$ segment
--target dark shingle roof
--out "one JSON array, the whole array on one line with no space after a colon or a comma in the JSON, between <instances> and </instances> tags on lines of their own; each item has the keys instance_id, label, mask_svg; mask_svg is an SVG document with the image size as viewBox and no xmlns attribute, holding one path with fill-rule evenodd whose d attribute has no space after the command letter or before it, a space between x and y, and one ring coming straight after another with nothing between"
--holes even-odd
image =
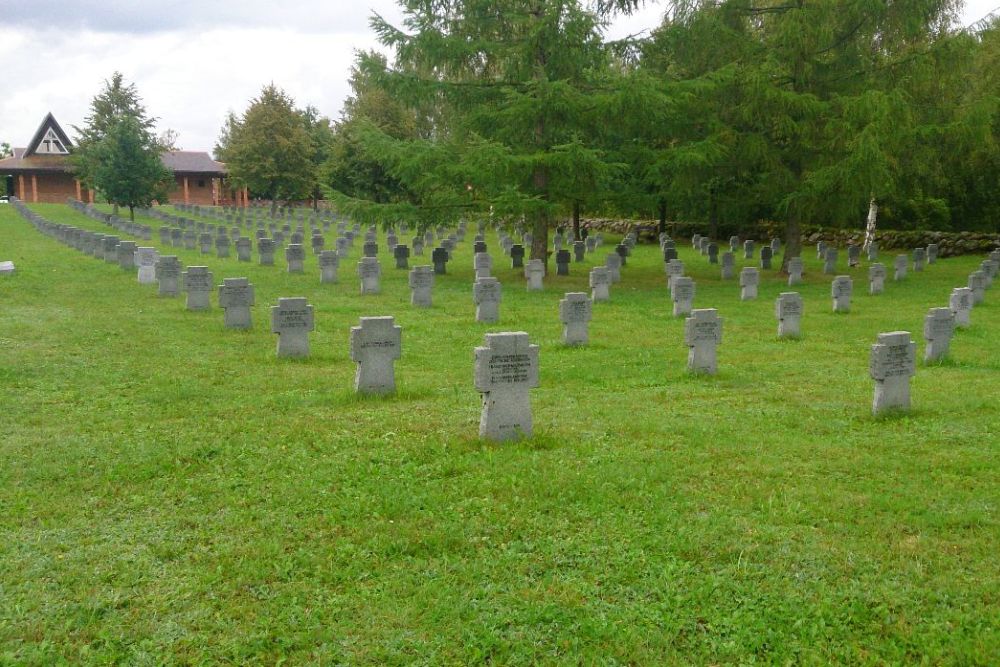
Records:
<instances>
[{"instance_id":1,"label":"dark shingle roof","mask_svg":"<svg viewBox=\"0 0 1000 667\"><path fill-rule=\"evenodd\" d=\"M221 176L227 173L225 165L212 159L207 152L191 151L169 151L162 155L163 164L176 173L186 173L207 174Z\"/></svg>"},{"instance_id":2,"label":"dark shingle roof","mask_svg":"<svg viewBox=\"0 0 1000 667\"><path fill-rule=\"evenodd\" d=\"M0 174L15 174L21 172L45 172L68 173L73 169L66 156L52 155L32 155L24 158L25 148L15 148L13 156L0 160ZM207 152L191 151L169 151L160 156L165 166L175 173L199 174L218 177L225 176L227 172L225 165L212 159Z\"/></svg>"}]
</instances>

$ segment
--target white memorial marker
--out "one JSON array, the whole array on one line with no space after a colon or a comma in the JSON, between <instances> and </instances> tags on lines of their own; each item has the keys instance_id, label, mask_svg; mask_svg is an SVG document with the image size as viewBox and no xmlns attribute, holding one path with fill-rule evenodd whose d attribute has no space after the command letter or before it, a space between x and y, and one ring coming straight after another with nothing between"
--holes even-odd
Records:
<instances>
[{"instance_id":1,"label":"white memorial marker","mask_svg":"<svg viewBox=\"0 0 1000 667\"><path fill-rule=\"evenodd\" d=\"M504 333L486 334L484 346L475 348L475 387L482 395L482 409L479 433L481 437L497 441L503 441L531 436L533 429L529 390L539 385L539 347L530 343L526 332L508 332Z\"/></svg>"},{"instance_id":2,"label":"white memorial marker","mask_svg":"<svg viewBox=\"0 0 1000 667\"><path fill-rule=\"evenodd\" d=\"M285 255L287 263L287 273L304 273L304 268L305 250L302 244L292 243L285 248Z\"/></svg>"},{"instance_id":3,"label":"white memorial marker","mask_svg":"<svg viewBox=\"0 0 1000 667\"><path fill-rule=\"evenodd\" d=\"M908 410L910 406L910 379L915 373L916 345L911 339L910 333L905 331L878 334L878 342L871 347L870 368L871 377L875 380L875 387L873 403L873 413L877 415L889 410Z\"/></svg>"},{"instance_id":4,"label":"white memorial marker","mask_svg":"<svg viewBox=\"0 0 1000 667\"><path fill-rule=\"evenodd\" d=\"M788 264L788 286L793 286L801 283L804 266L803 261L801 257L794 257L789 259Z\"/></svg>"},{"instance_id":5,"label":"white memorial marker","mask_svg":"<svg viewBox=\"0 0 1000 667\"><path fill-rule=\"evenodd\" d=\"M985 298L986 278L982 271L976 271L969 275L968 282L968 286L972 291L972 301L974 306L982 304Z\"/></svg>"},{"instance_id":6,"label":"white memorial marker","mask_svg":"<svg viewBox=\"0 0 1000 667\"><path fill-rule=\"evenodd\" d=\"M607 267L595 267L591 269L589 276L589 285L592 290L592 300L596 302L599 301L606 301L610 300L609 289L611 278Z\"/></svg>"},{"instance_id":7,"label":"white memorial marker","mask_svg":"<svg viewBox=\"0 0 1000 667\"><path fill-rule=\"evenodd\" d=\"M622 265L620 256L616 253L611 253L606 256L605 266L609 273L610 279L612 284L620 282L621 278L620 270Z\"/></svg>"},{"instance_id":8,"label":"white memorial marker","mask_svg":"<svg viewBox=\"0 0 1000 667\"><path fill-rule=\"evenodd\" d=\"M716 309L697 309L692 311L691 317L685 319L685 343L689 347L688 368L689 372L714 375L717 369L716 350L722 339L722 319L718 317Z\"/></svg>"},{"instance_id":9,"label":"white memorial marker","mask_svg":"<svg viewBox=\"0 0 1000 667\"><path fill-rule=\"evenodd\" d=\"M483 252L477 252L474 257L474 264L475 278L477 279L490 277L493 265L491 256L487 253Z\"/></svg>"},{"instance_id":10,"label":"white memorial marker","mask_svg":"<svg viewBox=\"0 0 1000 667\"><path fill-rule=\"evenodd\" d=\"M592 318L592 302L588 294L584 292L572 292L567 294L559 303L560 320L564 324L562 341L566 345L586 345L589 341L589 323Z\"/></svg>"},{"instance_id":11,"label":"white memorial marker","mask_svg":"<svg viewBox=\"0 0 1000 667\"><path fill-rule=\"evenodd\" d=\"M358 394L390 394L396 391L394 371L394 362L401 356L401 327L394 324L394 318L390 316L360 318L360 325L351 328L350 341L350 357L357 365L355 380L355 389Z\"/></svg>"},{"instance_id":12,"label":"white memorial marker","mask_svg":"<svg viewBox=\"0 0 1000 667\"><path fill-rule=\"evenodd\" d=\"M305 357L309 355L309 332L314 331L314 310L305 297L293 297L291 298L279 298L278 305L271 308L271 331L278 335L277 348L277 357Z\"/></svg>"},{"instance_id":13,"label":"white memorial marker","mask_svg":"<svg viewBox=\"0 0 1000 667\"><path fill-rule=\"evenodd\" d=\"M897 281L903 280L907 276L908 258L906 255L897 255L894 261L894 280Z\"/></svg>"},{"instance_id":14,"label":"white memorial marker","mask_svg":"<svg viewBox=\"0 0 1000 667\"><path fill-rule=\"evenodd\" d=\"M176 256L161 256L157 261L155 265L155 275L158 282L158 292L159 296L165 296L176 297L179 293L179 289L178 284L181 271L181 266Z\"/></svg>"},{"instance_id":15,"label":"white memorial marker","mask_svg":"<svg viewBox=\"0 0 1000 667\"><path fill-rule=\"evenodd\" d=\"M673 284L676 278L684 276L684 265L682 261L678 259L670 259L665 265L665 269L667 277L667 285L668 289L672 289Z\"/></svg>"}]
</instances>

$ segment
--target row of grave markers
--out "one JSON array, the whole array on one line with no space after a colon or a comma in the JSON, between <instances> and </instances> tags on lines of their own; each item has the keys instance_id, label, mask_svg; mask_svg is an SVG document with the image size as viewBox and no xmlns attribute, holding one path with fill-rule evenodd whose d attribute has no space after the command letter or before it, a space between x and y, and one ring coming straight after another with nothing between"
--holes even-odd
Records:
<instances>
[{"instance_id":1,"label":"row of grave markers","mask_svg":"<svg viewBox=\"0 0 1000 667\"><path fill-rule=\"evenodd\" d=\"M909 408L909 379L915 372L915 346L906 331L879 335L879 341L872 349L871 374L877 385L872 409L877 413L892 408ZM355 390L364 393L386 393L396 390L391 360L399 358L399 342L365 342L366 325L373 331L400 333L392 317L362 318L361 326L352 328L351 357L359 364ZM945 357L955 326L968 326L971 307L982 301L982 293L967 287L954 290L949 308L933 308L925 320L926 362ZM303 356L309 354L308 333L314 329L313 308L304 297L282 298L272 309L272 332L278 334L278 356ZM689 352L688 367L694 373L716 373L716 348L722 341L722 320L715 309L688 310L684 333ZM151 267L162 288L166 284L176 294L176 281L180 275L188 292L188 309L209 308L208 296L214 284L208 267L190 267L182 273L176 257L162 257ZM219 287L219 305L225 309L225 326L232 328L250 327L250 306L254 305L253 287L246 278L228 278ZM592 316L592 297L584 293L568 293L559 305L565 345L588 343L588 325ZM500 295L499 282L490 275L478 252L474 293L478 321L496 321ZM136 248L132 242L118 242L112 250L108 238L94 254L125 268L138 267L140 283L149 277L148 251L156 252L154 248ZM779 337L798 336L803 307L800 294L783 292L775 303ZM73 246L80 246L82 237L73 226L52 224L16 202L21 213L41 230ZM850 276L839 276L831 285L835 311L849 309ZM984 261L980 272L983 277L982 291L991 285L1000 270L1000 249ZM693 299L693 283L689 278L674 275L670 278L675 296L675 316L687 285ZM505 431L502 418L494 428L487 417L488 405L495 404L484 395L482 434L492 438ZM411 288L415 273L434 279L429 267L415 267L411 275ZM383 347L390 357L383 358L373 351ZM525 336L524 332L514 332L489 336ZM530 434L530 408L525 423ZM493 410L498 415L509 413L509 409ZM130 265L129 250L138 261ZM366 359L369 370L362 370Z\"/></svg>"}]
</instances>

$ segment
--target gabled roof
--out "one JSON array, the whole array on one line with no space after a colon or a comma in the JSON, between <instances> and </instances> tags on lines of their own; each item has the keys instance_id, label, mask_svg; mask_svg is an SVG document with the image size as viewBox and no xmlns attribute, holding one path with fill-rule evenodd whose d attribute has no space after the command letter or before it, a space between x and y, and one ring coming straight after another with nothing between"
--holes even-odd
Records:
<instances>
[{"instance_id":1,"label":"gabled roof","mask_svg":"<svg viewBox=\"0 0 1000 667\"><path fill-rule=\"evenodd\" d=\"M26 148L13 148L13 155L0 160L0 175L27 172L46 172L69 173L72 168L68 160L68 156L62 155L39 155L25 156Z\"/></svg>"},{"instance_id":2,"label":"gabled roof","mask_svg":"<svg viewBox=\"0 0 1000 667\"><path fill-rule=\"evenodd\" d=\"M222 176L226 174L227 170L224 164L213 160L207 152L197 151L169 151L162 154L161 159L167 168L176 173L186 173Z\"/></svg>"},{"instance_id":3,"label":"gabled roof","mask_svg":"<svg viewBox=\"0 0 1000 667\"><path fill-rule=\"evenodd\" d=\"M46 134L48 129L52 129L56 136L68 151L73 145L66 134L56 120L50 111L44 119L30 142L25 150L24 157L30 157L34 155Z\"/></svg>"}]
</instances>

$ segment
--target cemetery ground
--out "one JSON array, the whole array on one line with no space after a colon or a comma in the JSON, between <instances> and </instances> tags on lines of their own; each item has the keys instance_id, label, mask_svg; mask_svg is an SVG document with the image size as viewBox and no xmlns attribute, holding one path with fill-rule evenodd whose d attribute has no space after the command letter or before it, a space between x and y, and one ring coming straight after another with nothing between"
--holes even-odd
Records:
<instances>
[{"instance_id":1,"label":"cemetery ground","mask_svg":"<svg viewBox=\"0 0 1000 667\"><path fill-rule=\"evenodd\" d=\"M188 312L181 298L162 298L119 267L86 256L36 231L10 206L0 209L0 259L14 259L18 272L0 280L0 663L273 664L640 663L880 663L997 664L1000 658L1000 286L972 311L972 328L956 332L948 362L918 366L910 414L873 418L869 350L879 332L909 330L922 353L923 318L978 266L981 256L943 259L872 297L866 291L867 262L849 271L842 253L839 274L853 275L856 288L850 314L831 313L830 279L807 248L805 284L788 288L777 272L764 270L758 300L740 302L739 287L679 238L680 257L697 285L695 308L717 308L725 323L716 377L687 374L682 318L674 319L657 246L638 245L608 303L594 303L589 347L561 346L557 303L567 291L587 291L587 271L613 249L609 243L559 277L551 264L543 292L529 292L489 231L487 241L503 291L499 324L474 322L472 242L468 237L435 285L433 309L412 308L404 270L396 270L381 233L382 294L361 297L355 269L361 243L341 263L339 284L320 284L316 257L308 250L304 275L287 274L280 251L272 268L170 247L184 265L208 265L216 281L246 275L257 290L251 331L225 330L214 292L211 311ZM540 346L541 386L532 391L535 437L506 445L479 440L480 400L473 384L473 350L488 332L520 330ZM393 315L403 331L395 397L358 398L347 337L360 316ZM316 311L309 359L277 359L268 309L281 297L306 296ZM791 288L805 297L802 340L777 340L773 301ZM50 220L99 231L103 226L66 206L31 206ZM430 263L430 248L410 265ZM897 252L881 250L887 266Z\"/></svg>"}]
</instances>

